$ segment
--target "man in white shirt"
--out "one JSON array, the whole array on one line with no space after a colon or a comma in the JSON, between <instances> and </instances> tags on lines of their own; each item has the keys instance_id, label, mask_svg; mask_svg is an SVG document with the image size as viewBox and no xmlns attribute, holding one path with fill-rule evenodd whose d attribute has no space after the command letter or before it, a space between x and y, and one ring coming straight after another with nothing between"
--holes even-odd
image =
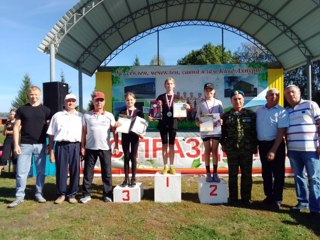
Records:
<instances>
[{"instance_id":1,"label":"man in white shirt","mask_svg":"<svg viewBox=\"0 0 320 240\"><path fill-rule=\"evenodd\" d=\"M50 161L56 163L56 184L58 197L54 203L59 204L63 202L67 197L70 204L78 203L75 197L78 191L80 166L80 145L82 134L82 113L76 111L76 96L73 94L67 94L64 101L65 109L53 115L47 133L49 136L49 149ZM69 188L67 191L67 186L68 170L70 173L70 181ZM53 146L55 141L55 147Z\"/></svg>"},{"instance_id":2,"label":"man in white shirt","mask_svg":"<svg viewBox=\"0 0 320 240\"><path fill-rule=\"evenodd\" d=\"M105 102L105 97L103 92L93 92L92 99L94 109L85 114L84 115L84 123L82 136L81 153L84 158L85 163L84 164L83 191L83 196L80 200L81 203L86 203L91 200L91 195L92 183L94 175L94 167L99 156L101 167L101 173L103 185L103 202L112 202L112 176L111 155L110 134L112 130L115 141L114 153L118 153L118 134L114 132L117 126L113 114L104 110Z\"/></svg>"}]
</instances>

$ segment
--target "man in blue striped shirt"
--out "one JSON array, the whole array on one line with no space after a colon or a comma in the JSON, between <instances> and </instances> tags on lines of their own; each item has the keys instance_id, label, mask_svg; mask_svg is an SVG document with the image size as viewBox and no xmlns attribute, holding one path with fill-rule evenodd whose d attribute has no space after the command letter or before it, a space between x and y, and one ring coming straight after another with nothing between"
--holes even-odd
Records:
<instances>
[{"instance_id":1,"label":"man in blue striped shirt","mask_svg":"<svg viewBox=\"0 0 320 240\"><path fill-rule=\"evenodd\" d=\"M320 123L320 109L316 102L301 99L301 93L299 88L294 85L290 85L285 88L285 97L290 107L287 108L289 119L289 126L287 130L287 136L288 156L290 160L291 168L293 169L298 203L296 206L292 207L292 210L300 211L300 210L309 208L312 215L319 218L320 214L320 164L319 155L320 151L319 144L319 134L318 127ZM308 185L307 183L305 173L305 168L308 176Z\"/></svg>"}]
</instances>

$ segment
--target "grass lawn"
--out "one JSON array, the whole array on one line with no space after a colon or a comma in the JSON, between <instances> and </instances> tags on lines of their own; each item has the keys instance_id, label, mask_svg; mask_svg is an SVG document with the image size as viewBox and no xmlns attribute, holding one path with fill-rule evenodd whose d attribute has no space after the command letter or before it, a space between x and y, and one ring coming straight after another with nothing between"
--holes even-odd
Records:
<instances>
[{"instance_id":1,"label":"grass lawn","mask_svg":"<svg viewBox=\"0 0 320 240\"><path fill-rule=\"evenodd\" d=\"M300 213L290 212L289 207L296 204L295 192L292 178L287 178L284 195L283 208L279 213L263 207L261 202L263 198L262 181L258 176L254 178L252 199L254 203L250 208L200 204L197 193L197 175L183 175L182 180L182 203L154 203L153 177L138 177L138 181L142 181L145 190L143 200L139 203L130 204L126 203L105 203L100 200L102 191L102 187L100 177L95 177L93 191L93 200L84 205L79 203L74 205L65 202L59 205L54 205L55 193L55 177L47 177L44 194L49 202L42 204L36 203L33 199L35 178L29 178L26 193L26 200L22 205L12 209L7 209L7 204L14 200L15 189L15 180L8 178L8 173L4 172L0 179L0 239L116 239L252 239L291 239L320 239L320 223L312 222L307 212ZM114 177L113 181L114 185L121 183L124 177Z\"/></svg>"}]
</instances>

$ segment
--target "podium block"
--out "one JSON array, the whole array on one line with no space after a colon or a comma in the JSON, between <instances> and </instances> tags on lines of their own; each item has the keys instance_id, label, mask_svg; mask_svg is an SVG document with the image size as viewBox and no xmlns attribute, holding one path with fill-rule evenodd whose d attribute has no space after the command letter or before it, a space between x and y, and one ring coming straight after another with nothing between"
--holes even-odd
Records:
<instances>
[{"instance_id":1,"label":"podium block","mask_svg":"<svg viewBox=\"0 0 320 240\"><path fill-rule=\"evenodd\" d=\"M220 183L212 182L206 182L206 178L202 176L203 177L199 177L198 182L198 194L200 202L200 203L207 204L218 204L227 203L228 199L228 191L227 184L222 178Z\"/></svg>"},{"instance_id":2,"label":"podium block","mask_svg":"<svg viewBox=\"0 0 320 240\"><path fill-rule=\"evenodd\" d=\"M155 174L155 178L154 183L155 183L154 192L154 198L155 202L163 202L167 203L174 202L181 202L181 174L179 173L174 174L174 175L170 174L166 174L164 175L158 172Z\"/></svg>"},{"instance_id":3,"label":"podium block","mask_svg":"<svg viewBox=\"0 0 320 240\"><path fill-rule=\"evenodd\" d=\"M129 203L140 202L142 197L143 197L143 188L142 183L135 183L137 184L133 187L131 187L125 186L127 187L122 187L119 185L116 186L113 191L113 196L114 202L120 202Z\"/></svg>"}]
</instances>

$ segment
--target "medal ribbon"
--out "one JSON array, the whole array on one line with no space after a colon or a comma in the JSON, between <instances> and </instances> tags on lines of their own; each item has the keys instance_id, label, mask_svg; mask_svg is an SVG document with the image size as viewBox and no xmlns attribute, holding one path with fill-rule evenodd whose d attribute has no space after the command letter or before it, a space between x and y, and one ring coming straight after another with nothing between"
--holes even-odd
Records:
<instances>
[{"instance_id":1,"label":"medal ribbon","mask_svg":"<svg viewBox=\"0 0 320 240\"><path fill-rule=\"evenodd\" d=\"M170 112L170 109L173 103L174 97L174 93L172 96L170 102L169 101L168 95L166 93L165 98L166 96L166 102L168 106Z\"/></svg>"},{"instance_id":2,"label":"medal ribbon","mask_svg":"<svg viewBox=\"0 0 320 240\"><path fill-rule=\"evenodd\" d=\"M129 114L129 109L127 109L126 112L127 116L128 116L132 117L134 113L135 109L132 110L131 114Z\"/></svg>"},{"instance_id":3,"label":"medal ribbon","mask_svg":"<svg viewBox=\"0 0 320 240\"><path fill-rule=\"evenodd\" d=\"M212 114L213 112L214 107L215 103L215 101L214 99L213 106L210 110L208 103L207 104L207 100L205 100L206 106L209 114Z\"/></svg>"}]
</instances>

